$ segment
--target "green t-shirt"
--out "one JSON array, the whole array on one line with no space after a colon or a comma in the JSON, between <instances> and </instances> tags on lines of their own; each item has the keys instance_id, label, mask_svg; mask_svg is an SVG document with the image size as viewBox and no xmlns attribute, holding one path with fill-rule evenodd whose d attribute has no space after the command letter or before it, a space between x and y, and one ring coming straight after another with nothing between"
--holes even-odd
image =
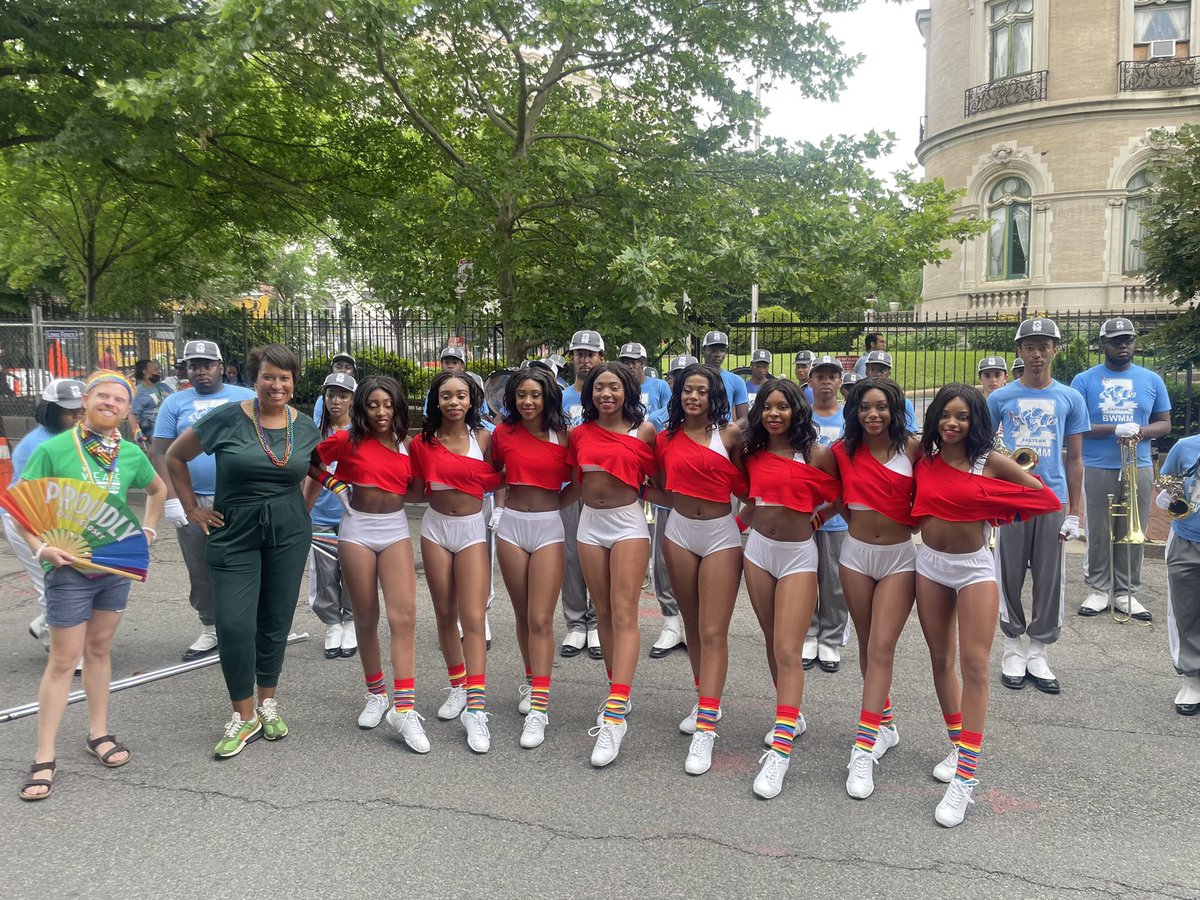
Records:
<instances>
[{"instance_id":1,"label":"green t-shirt","mask_svg":"<svg viewBox=\"0 0 1200 900\"><path fill-rule=\"evenodd\" d=\"M22 480L52 477L63 477L77 479L96 484L125 502L129 489L143 489L152 482L156 473L145 453L134 443L121 439L116 464L111 474L100 466L76 438L79 430L72 428L46 440L36 448L21 474Z\"/></svg>"},{"instance_id":2,"label":"green t-shirt","mask_svg":"<svg viewBox=\"0 0 1200 900\"><path fill-rule=\"evenodd\" d=\"M259 440L253 421L243 411L241 403L229 403L212 411L192 426L206 453L214 454L216 465L215 507L220 510L226 503L243 504L272 499L296 490L307 476L312 454L320 439L319 431L311 418L294 411L293 449L287 465L278 467L268 458ZM273 453L281 460L284 456L286 444L286 429L264 429Z\"/></svg>"}]
</instances>

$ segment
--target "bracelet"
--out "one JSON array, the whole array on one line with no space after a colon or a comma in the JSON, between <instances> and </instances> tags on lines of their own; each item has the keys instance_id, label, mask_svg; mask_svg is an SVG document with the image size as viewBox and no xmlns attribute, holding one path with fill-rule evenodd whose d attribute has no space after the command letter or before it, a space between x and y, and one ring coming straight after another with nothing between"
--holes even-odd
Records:
<instances>
[{"instance_id":1,"label":"bracelet","mask_svg":"<svg viewBox=\"0 0 1200 900\"><path fill-rule=\"evenodd\" d=\"M148 526L143 526L142 528L143 532L149 532L154 539L157 540L157 533L156 529Z\"/></svg>"},{"instance_id":2,"label":"bracelet","mask_svg":"<svg viewBox=\"0 0 1200 900\"><path fill-rule=\"evenodd\" d=\"M331 473L323 470L318 480L322 487L336 494L340 494L348 490L349 484L337 478Z\"/></svg>"},{"instance_id":3,"label":"bracelet","mask_svg":"<svg viewBox=\"0 0 1200 900\"><path fill-rule=\"evenodd\" d=\"M35 552L34 557L35 561L41 562L42 553L45 552L43 551L51 546L48 542L44 542Z\"/></svg>"}]
</instances>

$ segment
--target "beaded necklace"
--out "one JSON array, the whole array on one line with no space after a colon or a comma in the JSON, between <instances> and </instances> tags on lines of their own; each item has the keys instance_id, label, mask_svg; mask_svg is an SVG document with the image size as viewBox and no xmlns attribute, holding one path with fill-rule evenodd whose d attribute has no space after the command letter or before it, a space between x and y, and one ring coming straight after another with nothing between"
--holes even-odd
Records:
<instances>
[{"instance_id":1,"label":"beaded necklace","mask_svg":"<svg viewBox=\"0 0 1200 900\"><path fill-rule=\"evenodd\" d=\"M116 464L120 447L119 438L106 438L81 423L73 430L73 438L76 451L82 465L82 471L87 481L110 491L117 473ZM88 456L103 470L108 473L108 479L102 482L96 479L87 463Z\"/></svg>"},{"instance_id":2,"label":"beaded necklace","mask_svg":"<svg viewBox=\"0 0 1200 900\"><path fill-rule=\"evenodd\" d=\"M285 467L290 459L293 447L293 431L294 417L289 409L285 408L285 416L287 423L285 441L285 451L282 461L273 453L261 422L259 400L256 396L253 401L253 419L260 444L273 465L279 468Z\"/></svg>"}]
</instances>

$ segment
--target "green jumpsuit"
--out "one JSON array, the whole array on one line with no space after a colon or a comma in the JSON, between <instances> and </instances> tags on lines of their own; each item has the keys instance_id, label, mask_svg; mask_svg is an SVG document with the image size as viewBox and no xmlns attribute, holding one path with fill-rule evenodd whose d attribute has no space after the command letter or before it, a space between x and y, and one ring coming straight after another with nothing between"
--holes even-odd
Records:
<instances>
[{"instance_id":1,"label":"green jumpsuit","mask_svg":"<svg viewBox=\"0 0 1200 900\"><path fill-rule=\"evenodd\" d=\"M205 552L213 586L215 621L221 665L232 702L253 698L255 685L269 688L277 686L311 540L311 526L301 487L320 436L313 420L295 412L292 452L285 466L275 466L262 447L253 420L245 414L240 403L229 403L211 412L193 426L205 452L215 454L216 470L214 509L224 516L224 526L212 530ZM285 455L286 429L264 429L273 453L281 461Z\"/></svg>"}]
</instances>

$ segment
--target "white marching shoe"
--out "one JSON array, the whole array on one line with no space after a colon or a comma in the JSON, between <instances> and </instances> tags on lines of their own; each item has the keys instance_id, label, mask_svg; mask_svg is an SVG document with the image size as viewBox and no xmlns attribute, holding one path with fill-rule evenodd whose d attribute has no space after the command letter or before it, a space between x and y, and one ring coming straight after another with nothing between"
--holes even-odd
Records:
<instances>
[{"instance_id":1,"label":"white marching shoe","mask_svg":"<svg viewBox=\"0 0 1200 900\"><path fill-rule=\"evenodd\" d=\"M405 712L398 712L393 708L387 712L386 717L388 724L395 728L409 748L420 754L428 753L430 749L429 741L421 723L422 717L413 708Z\"/></svg>"},{"instance_id":2,"label":"white marching shoe","mask_svg":"<svg viewBox=\"0 0 1200 900\"><path fill-rule=\"evenodd\" d=\"M548 717L546 713L539 711L530 711L526 717L519 743L522 748L531 749L539 746L545 741L545 730L548 723Z\"/></svg>"},{"instance_id":3,"label":"white marching shoe","mask_svg":"<svg viewBox=\"0 0 1200 900\"><path fill-rule=\"evenodd\" d=\"M365 705L358 719L358 726L363 729L373 729L379 725L387 711L393 707L387 694L381 694L367 693L365 701Z\"/></svg>"},{"instance_id":4,"label":"white marching shoe","mask_svg":"<svg viewBox=\"0 0 1200 900\"><path fill-rule=\"evenodd\" d=\"M471 750L480 754L487 753L490 748L490 732L487 725L489 714L482 710L468 710L464 709L458 718L466 731L468 745Z\"/></svg>"},{"instance_id":5,"label":"white marching shoe","mask_svg":"<svg viewBox=\"0 0 1200 900\"><path fill-rule=\"evenodd\" d=\"M1096 591L1092 591L1087 596L1081 605L1078 610L1078 615L1085 617L1095 617L1109 608L1109 599L1107 594Z\"/></svg>"},{"instance_id":6,"label":"white marching shoe","mask_svg":"<svg viewBox=\"0 0 1200 900\"><path fill-rule=\"evenodd\" d=\"M524 716L530 712L531 706L531 694L532 688L529 683L522 683L519 687L519 700L517 709L519 714Z\"/></svg>"},{"instance_id":7,"label":"white marching shoe","mask_svg":"<svg viewBox=\"0 0 1200 900\"><path fill-rule=\"evenodd\" d=\"M591 757L591 764L596 767L605 767L617 758L623 739L627 732L627 723L623 720L618 724L600 724L589 730L589 735L597 737Z\"/></svg>"},{"instance_id":8,"label":"white marching shoe","mask_svg":"<svg viewBox=\"0 0 1200 900\"><path fill-rule=\"evenodd\" d=\"M1175 709L1178 714L1185 716L1192 716L1200 712L1200 674L1191 676L1182 676L1182 685L1174 700Z\"/></svg>"},{"instance_id":9,"label":"white marching shoe","mask_svg":"<svg viewBox=\"0 0 1200 900\"><path fill-rule=\"evenodd\" d=\"M947 756L934 767L933 772L933 777L938 781L945 784L950 783L956 773L958 764L958 750L955 746Z\"/></svg>"},{"instance_id":10,"label":"white marching shoe","mask_svg":"<svg viewBox=\"0 0 1200 900\"><path fill-rule=\"evenodd\" d=\"M447 688L448 696L437 712L438 718L443 721L449 721L459 716L466 707L467 700L465 687L456 687L452 686Z\"/></svg>"},{"instance_id":11,"label":"white marching shoe","mask_svg":"<svg viewBox=\"0 0 1200 900\"><path fill-rule=\"evenodd\" d=\"M798 740L804 733L806 729L806 723L803 714L800 714L797 719L796 727L793 736L793 741ZM774 737L774 727L765 734L764 741L765 746L769 748L773 747Z\"/></svg>"},{"instance_id":12,"label":"white marching shoe","mask_svg":"<svg viewBox=\"0 0 1200 900\"><path fill-rule=\"evenodd\" d=\"M848 767L849 773L846 783L846 790L849 796L858 799L864 799L870 796L874 791L873 774L873 768L877 763L872 753L855 747L852 751Z\"/></svg>"},{"instance_id":13,"label":"white marching shoe","mask_svg":"<svg viewBox=\"0 0 1200 900\"><path fill-rule=\"evenodd\" d=\"M685 772L690 775L700 775L705 773L710 769L713 745L717 736L715 732L711 731L706 732L698 731L693 735L685 763Z\"/></svg>"},{"instance_id":14,"label":"white marching shoe","mask_svg":"<svg viewBox=\"0 0 1200 900\"><path fill-rule=\"evenodd\" d=\"M873 748L873 756L876 761L880 760L890 749L898 745L900 740L896 726L881 726Z\"/></svg>"},{"instance_id":15,"label":"white marching shoe","mask_svg":"<svg viewBox=\"0 0 1200 900\"><path fill-rule=\"evenodd\" d=\"M650 658L658 659L666 656L678 647L686 647L682 617L677 615L664 618L661 633L649 652Z\"/></svg>"},{"instance_id":16,"label":"white marching shoe","mask_svg":"<svg viewBox=\"0 0 1200 900\"><path fill-rule=\"evenodd\" d=\"M775 797L781 792L784 779L790 765L790 756L786 757L781 755L773 750L767 750L760 759L761 768L753 783L753 791L759 797L765 799L771 799Z\"/></svg>"},{"instance_id":17,"label":"white marching shoe","mask_svg":"<svg viewBox=\"0 0 1200 900\"><path fill-rule=\"evenodd\" d=\"M957 778L953 778L948 786L943 798L936 807L935 818L938 823L945 827L955 827L963 821L968 805L973 804L972 793L978 782L974 779L967 781Z\"/></svg>"},{"instance_id":18,"label":"white marching shoe","mask_svg":"<svg viewBox=\"0 0 1200 900\"><path fill-rule=\"evenodd\" d=\"M1005 637L1002 661L1002 684L1010 689L1019 690L1025 686L1027 671L1027 651L1022 637Z\"/></svg>"},{"instance_id":19,"label":"white marching shoe","mask_svg":"<svg viewBox=\"0 0 1200 900\"><path fill-rule=\"evenodd\" d=\"M696 733L696 721L698 713L698 704L696 704L688 715L679 723L679 732L690 735ZM722 710L718 709L716 721L720 721L723 714Z\"/></svg>"}]
</instances>

